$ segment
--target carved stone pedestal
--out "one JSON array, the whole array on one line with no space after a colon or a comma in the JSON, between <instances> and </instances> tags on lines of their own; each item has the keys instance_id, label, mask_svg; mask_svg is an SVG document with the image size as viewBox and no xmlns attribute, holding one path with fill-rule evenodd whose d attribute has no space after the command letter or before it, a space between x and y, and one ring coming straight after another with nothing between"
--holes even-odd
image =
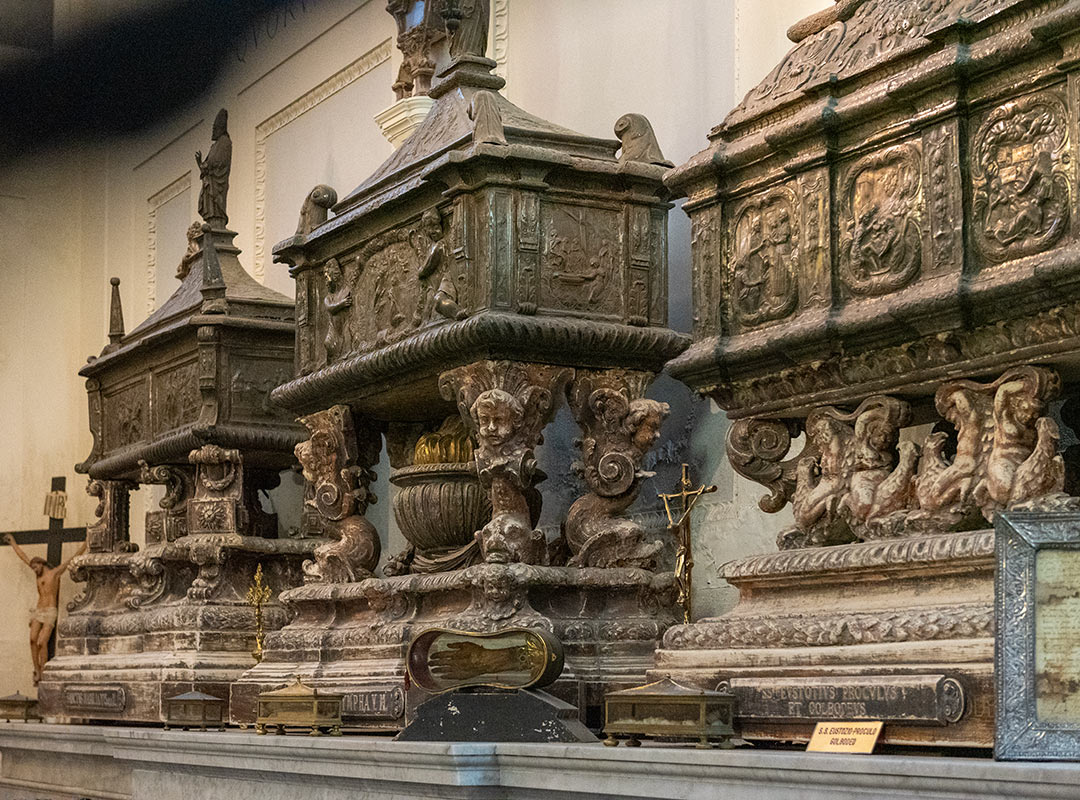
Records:
<instances>
[{"instance_id":1,"label":"carved stone pedestal","mask_svg":"<svg viewBox=\"0 0 1080 800\"><path fill-rule=\"evenodd\" d=\"M245 594L259 563L275 596L282 588L300 583L301 565L317 542L309 540L275 540L231 534L192 534L174 541L152 545L137 553L91 553L81 557L72 577L86 585L59 624L57 655L47 663L38 692L43 713L52 716L154 723L164 721L165 699L193 689L228 700L230 684L255 663L252 653L256 635L255 611L246 603ZM272 631L286 622L285 610L274 601L263 608L263 627Z\"/></svg>"},{"instance_id":2,"label":"carved stone pedestal","mask_svg":"<svg viewBox=\"0 0 1080 800\"><path fill-rule=\"evenodd\" d=\"M674 620L674 577L669 573L656 574L637 569L573 569L515 564L484 564L441 574L409 575L344 584L312 584L283 593L280 600L296 615L287 626L267 636L265 658L233 686L231 716L233 723L253 722L258 692L279 686L295 674L307 684L345 693L344 719L367 729L400 729L406 722L408 711L429 696L414 686L405 692L405 651L412 638L426 628L438 627L481 632L516 627L539 628L553 633L564 645L566 665L561 678L547 691L578 707L583 719L598 725L603 692L642 683L663 632Z\"/></svg>"},{"instance_id":3,"label":"carved stone pedestal","mask_svg":"<svg viewBox=\"0 0 1080 800\"><path fill-rule=\"evenodd\" d=\"M737 714L743 738L806 741L818 720L885 720L882 743L991 747L993 740L993 631L994 531L977 531L787 551L729 562L720 570L723 577L741 590L738 606L726 615L672 628L666 633L652 678L670 675L677 681L711 689L728 681L737 698Z\"/></svg>"}]
</instances>

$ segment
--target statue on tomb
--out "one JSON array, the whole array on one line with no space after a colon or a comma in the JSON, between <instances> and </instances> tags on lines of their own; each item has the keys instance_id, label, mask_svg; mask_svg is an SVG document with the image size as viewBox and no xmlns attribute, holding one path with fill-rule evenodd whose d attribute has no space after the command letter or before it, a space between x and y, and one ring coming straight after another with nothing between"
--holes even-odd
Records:
<instances>
[{"instance_id":1,"label":"statue on tomb","mask_svg":"<svg viewBox=\"0 0 1080 800\"><path fill-rule=\"evenodd\" d=\"M193 222L187 230L186 235L188 244L185 253L176 269L176 278L182 281L186 278L190 271L192 265L199 254L200 250L198 241L202 234L202 223L198 222Z\"/></svg>"},{"instance_id":2,"label":"statue on tomb","mask_svg":"<svg viewBox=\"0 0 1080 800\"><path fill-rule=\"evenodd\" d=\"M490 0L443 0L440 12L451 38L450 52L452 59L456 61L462 57L484 57L486 52L489 26L489 14Z\"/></svg>"},{"instance_id":3,"label":"statue on tomb","mask_svg":"<svg viewBox=\"0 0 1080 800\"><path fill-rule=\"evenodd\" d=\"M199 197L198 209L202 218L214 228L224 228L228 221L226 210L226 204L231 166L232 145L227 129L227 109L221 109L215 119L212 131L212 146L204 160L201 150L194 155L199 168L202 185Z\"/></svg>"},{"instance_id":4,"label":"statue on tomb","mask_svg":"<svg viewBox=\"0 0 1080 800\"><path fill-rule=\"evenodd\" d=\"M324 266L324 274L327 284L327 294L324 301L329 317L327 332L324 343L326 351L327 363L332 363L342 354L351 350L351 336L348 325L347 312L352 306L353 300L349 283L345 281L341 267L336 258L330 258Z\"/></svg>"},{"instance_id":5,"label":"statue on tomb","mask_svg":"<svg viewBox=\"0 0 1080 800\"><path fill-rule=\"evenodd\" d=\"M457 290L449 270L449 264L440 213L435 209L429 209L422 217L417 233L428 243L420 248L423 260L417 276L424 282L442 268L442 275L434 297L434 310L440 315L451 320L463 320L469 315L458 303ZM420 294L420 301L422 305L427 295L426 291ZM422 314L422 308L417 310Z\"/></svg>"},{"instance_id":6,"label":"statue on tomb","mask_svg":"<svg viewBox=\"0 0 1080 800\"><path fill-rule=\"evenodd\" d=\"M33 665L33 684L37 685L41 677L42 670L48 659L48 645L58 617L58 600L61 577L68 568L72 560L86 551L87 545L85 541L75 554L55 567L51 567L46 560L39 557L29 558L11 534L6 534L4 540L21 560L25 562L35 573L38 595L37 606L31 610L30 623L30 643Z\"/></svg>"}]
</instances>

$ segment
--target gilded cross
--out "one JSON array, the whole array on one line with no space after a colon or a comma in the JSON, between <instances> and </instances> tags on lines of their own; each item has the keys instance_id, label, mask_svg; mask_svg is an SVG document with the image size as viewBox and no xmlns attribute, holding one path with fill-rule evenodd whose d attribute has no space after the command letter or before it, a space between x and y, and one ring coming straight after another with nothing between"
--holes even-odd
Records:
<instances>
[{"instance_id":1,"label":"gilded cross","mask_svg":"<svg viewBox=\"0 0 1080 800\"><path fill-rule=\"evenodd\" d=\"M708 486L702 485L695 488L690 478L689 465L683 463L679 486L679 491L668 494L658 494L663 501L669 524L669 529L677 536L677 548L675 562L675 576L678 589L678 602L683 609L684 623L689 624L691 620L692 586L692 572L694 564L692 554L691 531L691 512L702 495L718 491L715 485ZM672 506L674 501L678 501L675 507L679 517L676 519Z\"/></svg>"}]
</instances>

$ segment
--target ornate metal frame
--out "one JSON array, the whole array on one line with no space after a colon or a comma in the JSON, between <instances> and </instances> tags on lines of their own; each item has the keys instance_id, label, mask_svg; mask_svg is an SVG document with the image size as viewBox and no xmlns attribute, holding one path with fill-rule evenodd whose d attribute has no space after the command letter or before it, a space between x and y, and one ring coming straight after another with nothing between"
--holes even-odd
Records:
<instances>
[{"instance_id":1,"label":"ornate metal frame","mask_svg":"<svg viewBox=\"0 0 1080 800\"><path fill-rule=\"evenodd\" d=\"M996 515L997 573L995 583L996 628L995 645L996 718L994 755L997 760L1080 760L1080 718L1068 723L1055 723L1039 720L1036 711L1036 560L1039 551L1054 550L1080 551L1080 512L1010 512Z\"/></svg>"}]
</instances>

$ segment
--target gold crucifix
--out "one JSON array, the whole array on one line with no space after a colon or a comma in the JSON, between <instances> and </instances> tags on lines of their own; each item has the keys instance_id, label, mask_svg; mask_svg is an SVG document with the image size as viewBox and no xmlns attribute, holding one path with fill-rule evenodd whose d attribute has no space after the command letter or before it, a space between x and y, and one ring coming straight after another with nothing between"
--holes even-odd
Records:
<instances>
[{"instance_id":1,"label":"gold crucifix","mask_svg":"<svg viewBox=\"0 0 1080 800\"><path fill-rule=\"evenodd\" d=\"M675 562L675 577L679 592L678 601L683 609L684 621L688 625L691 621L692 572L694 564L692 554L690 513L702 495L718 491L715 485L694 487L689 475L689 465L683 463L678 492L667 494L658 494L664 503L670 529L677 537L677 548ZM672 504L676 500L681 501L678 519L673 515Z\"/></svg>"},{"instance_id":2,"label":"gold crucifix","mask_svg":"<svg viewBox=\"0 0 1080 800\"><path fill-rule=\"evenodd\" d=\"M254 579L247 592L247 603L253 607L255 614L256 640L255 649L251 652L257 662L261 662L265 637L262 608L271 598L271 590L269 586L263 583L263 573L262 564L258 563L254 576Z\"/></svg>"}]
</instances>

